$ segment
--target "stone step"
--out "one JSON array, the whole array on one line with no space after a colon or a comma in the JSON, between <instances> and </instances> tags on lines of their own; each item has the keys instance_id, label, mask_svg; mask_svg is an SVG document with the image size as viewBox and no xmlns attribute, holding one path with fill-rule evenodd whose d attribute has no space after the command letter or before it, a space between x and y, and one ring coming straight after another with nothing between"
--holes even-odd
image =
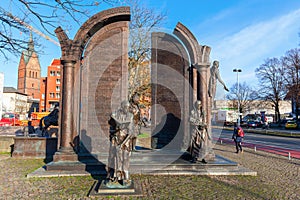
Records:
<instances>
[{"instance_id":1,"label":"stone step","mask_svg":"<svg viewBox=\"0 0 300 200\"><path fill-rule=\"evenodd\" d=\"M168 152L169 154L158 152L153 152L153 154L149 154L133 152L137 154L130 159L130 169L131 173L143 174L146 173L153 173L156 171L194 171L211 169L226 168L231 170L235 169L238 165L236 163L217 155L214 161L207 161L207 163L198 162L196 163L191 163L189 154L185 154L181 155L173 152ZM87 155L80 157L80 162L52 162L46 165L47 170L83 170L95 173L99 171L100 174L105 174L101 171L106 171L106 167L108 159L108 154L103 154L101 155ZM98 158L95 157L98 156Z\"/></svg>"}]
</instances>

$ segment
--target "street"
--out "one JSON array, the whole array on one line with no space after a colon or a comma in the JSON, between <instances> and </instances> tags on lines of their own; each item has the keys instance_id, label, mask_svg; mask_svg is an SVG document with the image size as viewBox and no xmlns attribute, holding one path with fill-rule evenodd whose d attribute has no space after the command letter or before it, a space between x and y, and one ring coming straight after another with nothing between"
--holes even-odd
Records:
<instances>
[{"instance_id":1,"label":"street","mask_svg":"<svg viewBox=\"0 0 300 200\"><path fill-rule=\"evenodd\" d=\"M246 132L245 135L243 142L243 146L251 148L258 150L261 150L270 152L286 156L292 156L292 157L300 159L300 138L284 137L267 135L254 133L250 133ZM232 142L232 131L228 130L223 130L213 129L213 136L215 141L230 143Z\"/></svg>"}]
</instances>

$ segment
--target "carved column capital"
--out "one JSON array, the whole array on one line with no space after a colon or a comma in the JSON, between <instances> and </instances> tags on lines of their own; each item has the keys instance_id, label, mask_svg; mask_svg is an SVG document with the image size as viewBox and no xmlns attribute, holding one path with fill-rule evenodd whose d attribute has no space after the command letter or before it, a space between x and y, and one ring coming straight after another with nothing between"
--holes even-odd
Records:
<instances>
[{"instance_id":1,"label":"carved column capital","mask_svg":"<svg viewBox=\"0 0 300 200\"><path fill-rule=\"evenodd\" d=\"M76 61L71 59L63 59L62 58L61 63L63 66L64 67L75 67L75 65Z\"/></svg>"},{"instance_id":2,"label":"carved column capital","mask_svg":"<svg viewBox=\"0 0 300 200\"><path fill-rule=\"evenodd\" d=\"M195 63L191 65L197 69L197 71L202 72L200 71L207 70L209 67L210 69L210 63Z\"/></svg>"}]
</instances>

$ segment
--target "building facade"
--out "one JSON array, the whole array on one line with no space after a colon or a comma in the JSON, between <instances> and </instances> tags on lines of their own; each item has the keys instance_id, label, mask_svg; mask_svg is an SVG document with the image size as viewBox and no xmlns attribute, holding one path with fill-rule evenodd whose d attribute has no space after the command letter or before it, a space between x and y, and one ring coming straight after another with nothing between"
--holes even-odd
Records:
<instances>
[{"instance_id":1,"label":"building facade","mask_svg":"<svg viewBox=\"0 0 300 200\"><path fill-rule=\"evenodd\" d=\"M30 35L30 39L29 41L27 50L23 51L20 60L18 68L18 91L21 93L27 94L28 98L35 99L39 99L40 97L40 85L41 69L38 56L34 49L34 43L32 37L32 35Z\"/></svg>"},{"instance_id":2,"label":"building facade","mask_svg":"<svg viewBox=\"0 0 300 200\"><path fill-rule=\"evenodd\" d=\"M43 111L51 111L55 106L55 105L59 104L61 93L61 63L59 59L53 59L50 66L48 66L47 73L47 77L42 77L40 80L40 87L41 85L40 92L40 110Z\"/></svg>"},{"instance_id":3,"label":"building facade","mask_svg":"<svg viewBox=\"0 0 300 200\"><path fill-rule=\"evenodd\" d=\"M255 100L250 102L246 108L244 108L244 112L242 113L242 117L243 117L250 114L260 114L261 112L265 112L266 115L275 115L275 113L274 106L273 108L271 102L264 101L260 100ZM228 110L235 111L238 109L232 107L232 105L237 104L233 101L229 100L216 100L216 109L211 112L216 113L218 109L219 110ZM291 103L292 102L288 100L284 100L279 102L279 111L282 116L282 117L287 114L292 112Z\"/></svg>"},{"instance_id":4,"label":"building facade","mask_svg":"<svg viewBox=\"0 0 300 200\"><path fill-rule=\"evenodd\" d=\"M3 113L15 113L20 115L20 117L26 118L28 109L27 96L26 94L20 92L16 89L12 87L4 87L3 90L3 102L2 100L3 106Z\"/></svg>"}]
</instances>

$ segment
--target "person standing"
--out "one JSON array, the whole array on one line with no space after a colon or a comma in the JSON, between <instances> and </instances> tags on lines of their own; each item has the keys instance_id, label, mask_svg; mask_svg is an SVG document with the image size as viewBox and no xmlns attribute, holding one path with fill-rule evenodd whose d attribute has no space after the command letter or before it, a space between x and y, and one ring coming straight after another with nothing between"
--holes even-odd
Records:
<instances>
[{"instance_id":1,"label":"person standing","mask_svg":"<svg viewBox=\"0 0 300 200\"><path fill-rule=\"evenodd\" d=\"M236 122L234 125L234 128L232 138L234 140L236 149L236 153L243 152L242 145L242 141L244 137L244 132L242 128L243 127L237 126Z\"/></svg>"}]
</instances>

